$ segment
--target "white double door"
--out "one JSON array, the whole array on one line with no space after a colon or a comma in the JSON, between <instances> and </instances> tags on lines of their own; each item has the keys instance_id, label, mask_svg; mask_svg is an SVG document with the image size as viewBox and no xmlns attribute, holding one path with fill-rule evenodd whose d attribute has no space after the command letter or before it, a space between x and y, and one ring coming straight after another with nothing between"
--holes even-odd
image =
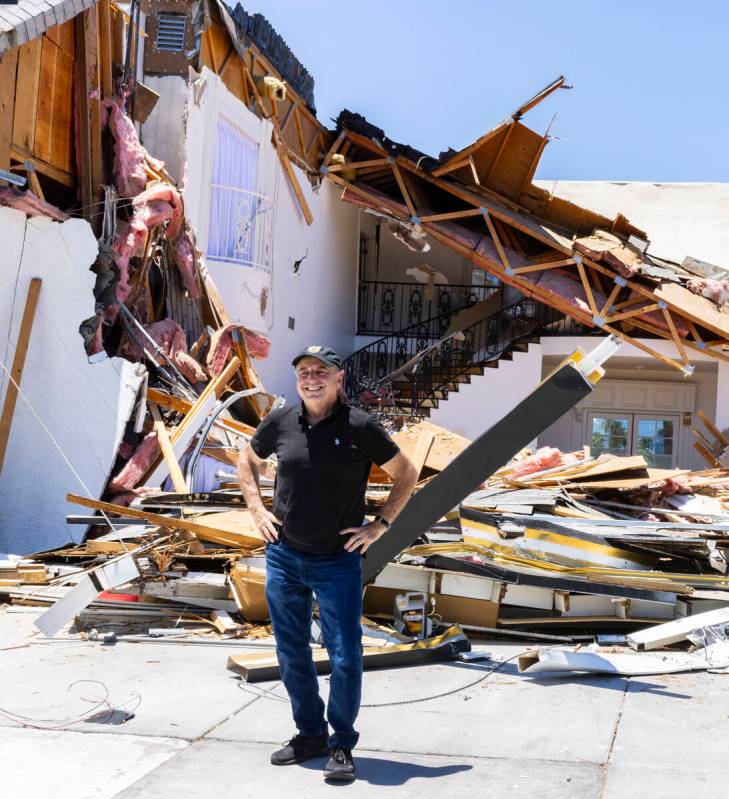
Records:
<instances>
[{"instance_id":1,"label":"white double door","mask_svg":"<svg viewBox=\"0 0 729 799\"><path fill-rule=\"evenodd\" d=\"M636 413L607 413L599 411L592 411L587 413L587 439L593 456L608 453L624 456L631 455L642 455L649 465L659 468L671 468L675 466L678 434L680 417L675 415Z\"/></svg>"}]
</instances>

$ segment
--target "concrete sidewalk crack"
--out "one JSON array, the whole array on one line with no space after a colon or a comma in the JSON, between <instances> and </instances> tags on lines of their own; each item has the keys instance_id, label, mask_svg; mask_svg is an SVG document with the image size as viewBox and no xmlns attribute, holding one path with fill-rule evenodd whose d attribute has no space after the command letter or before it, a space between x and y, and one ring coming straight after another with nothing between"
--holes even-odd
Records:
<instances>
[{"instance_id":1,"label":"concrete sidewalk crack","mask_svg":"<svg viewBox=\"0 0 729 799\"><path fill-rule=\"evenodd\" d=\"M621 701L616 720L606 759L600 766L600 781L598 799L603 799L607 781L608 771L611 763L618 732L630 686L630 678L625 678L625 687L622 696Z\"/></svg>"}]
</instances>

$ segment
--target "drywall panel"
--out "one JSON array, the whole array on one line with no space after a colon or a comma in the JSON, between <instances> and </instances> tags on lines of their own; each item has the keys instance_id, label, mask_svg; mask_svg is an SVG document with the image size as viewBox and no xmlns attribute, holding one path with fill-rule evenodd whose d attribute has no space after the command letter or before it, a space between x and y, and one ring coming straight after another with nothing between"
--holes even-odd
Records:
<instances>
[{"instance_id":1,"label":"drywall panel","mask_svg":"<svg viewBox=\"0 0 729 799\"><path fill-rule=\"evenodd\" d=\"M128 408L125 380L121 380L122 362L116 359L89 365L78 330L79 323L93 313L94 274L88 270L97 255L97 243L89 225L78 218L61 223L43 217L28 218L21 212L3 206L0 210L0 265L4 283L0 298L0 351L7 367L12 363L22 315L31 279L37 276L43 280L29 345L3 469L0 475L0 551L24 554L60 545L81 533L81 528L66 528L65 515L69 509L64 497L69 490L99 496L114 456L120 402ZM8 385L4 373L0 388L4 397ZM57 448L56 443L78 474L77 478Z\"/></svg>"}]
</instances>

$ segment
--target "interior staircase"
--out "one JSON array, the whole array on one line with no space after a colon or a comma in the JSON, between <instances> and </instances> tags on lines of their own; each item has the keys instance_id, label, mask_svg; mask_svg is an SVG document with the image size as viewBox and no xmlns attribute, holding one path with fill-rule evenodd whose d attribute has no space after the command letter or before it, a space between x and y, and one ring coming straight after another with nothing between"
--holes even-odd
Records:
<instances>
[{"instance_id":1,"label":"interior staircase","mask_svg":"<svg viewBox=\"0 0 729 799\"><path fill-rule=\"evenodd\" d=\"M473 376L482 375L487 368L497 368L501 360L512 360L515 352L526 352L530 343L537 343L545 332L553 333L566 323L565 316L555 309L524 296L513 304L505 305L500 297L494 302L485 301L472 307L468 314L451 312L422 321L393 334L381 338L358 350L345 360L345 389L351 403L363 408L389 425L401 419L416 420L426 417L464 383L470 383ZM466 325L461 327L457 321L465 316ZM478 316L479 306L483 306L483 316ZM473 321L474 311L478 317Z\"/></svg>"}]
</instances>

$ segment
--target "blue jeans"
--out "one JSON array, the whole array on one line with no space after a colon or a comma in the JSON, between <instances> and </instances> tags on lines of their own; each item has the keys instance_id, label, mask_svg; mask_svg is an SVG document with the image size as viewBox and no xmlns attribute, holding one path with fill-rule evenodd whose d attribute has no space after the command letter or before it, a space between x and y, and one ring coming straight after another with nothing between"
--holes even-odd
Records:
<instances>
[{"instance_id":1,"label":"blue jeans","mask_svg":"<svg viewBox=\"0 0 729 799\"><path fill-rule=\"evenodd\" d=\"M276 648L282 679L291 701L294 720L299 733L306 736L318 736L327 733L327 718L333 732L329 739L329 747L353 749L360 735L353 729L361 698L362 668L361 617L362 611L361 554L344 551L334 555L316 555L298 551L280 541L266 546L266 596L276 642ZM325 719L324 704L319 694L317 676L311 653L310 642L313 594L319 605L322 635L331 663L330 690Z\"/></svg>"}]
</instances>

